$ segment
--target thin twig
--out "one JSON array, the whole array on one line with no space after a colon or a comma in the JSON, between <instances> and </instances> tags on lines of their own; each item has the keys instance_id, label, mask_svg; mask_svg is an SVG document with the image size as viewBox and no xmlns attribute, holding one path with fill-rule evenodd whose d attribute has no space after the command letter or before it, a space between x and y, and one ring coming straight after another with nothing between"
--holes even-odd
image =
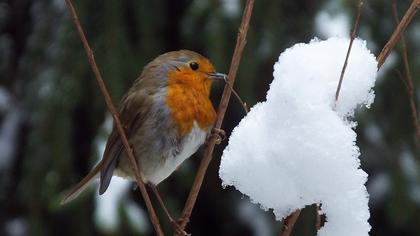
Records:
<instances>
[{"instance_id":1,"label":"thin twig","mask_svg":"<svg viewBox=\"0 0 420 236\"><path fill-rule=\"evenodd\" d=\"M416 132L415 132L418 142L419 145L420 143L420 126L418 120L416 105L415 101L413 84L409 64L408 56L408 52L406 42L404 35L404 33L401 33L401 48L404 66L405 73L404 80L409 98L411 111L412 121ZM398 14L397 9L397 4L396 0L392 0L392 9L395 20L398 25L400 23Z\"/></svg>"},{"instance_id":2,"label":"thin twig","mask_svg":"<svg viewBox=\"0 0 420 236\"><path fill-rule=\"evenodd\" d=\"M246 37L251 17L254 4L254 0L247 0L237 38L237 40L230 67L228 77L229 84L225 85L220 104L219 104L215 126L216 129L220 129L221 127L231 94L231 90L229 86L234 84L242 53L246 43ZM203 157L201 162L195 179L181 216L180 223L181 228L184 229L191 215L193 209L206 172L209 164L212 158L213 151L216 143L216 137L212 135L203 154Z\"/></svg>"},{"instance_id":3,"label":"thin twig","mask_svg":"<svg viewBox=\"0 0 420 236\"><path fill-rule=\"evenodd\" d=\"M120 120L119 115L113 103L105 84L103 80L100 72L95 61L93 52L84 34L83 29L80 23L75 9L71 1L72 0L65 0L68 6L80 37L86 52L91 68L93 71L96 79L105 99L106 104L108 109L111 113L125 149L125 151L132 165L132 169L138 186L140 190L147 207L149 214L150 219L156 231L156 235L164 235L162 230L157 216L154 210L143 181L139 173L139 168L136 161L122 125Z\"/></svg>"},{"instance_id":4,"label":"thin twig","mask_svg":"<svg viewBox=\"0 0 420 236\"><path fill-rule=\"evenodd\" d=\"M359 0L359 2L357 12L357 16L354 25L351 35L349 46L347 52L344 63L341 73L335 96L335 102L337 102L341 88L342 83L347 65L353 42L356 37L359 25L360 18L361 14L361 10L363 5L363 1L361 0Z\"/></svg>"},{"instance_id":5,"label":"thin twig","mask_svg":"<svg viewBox=\"0 0 420 236\"><path fill-rule=\"evenodd\" d=\"M402 19L388 41L385 45L377 58L378 62L378 70L380 69L393 48L398 41L402 34L405 30L409 24L416 13L420 6L420 0L413 0L410 6L404 15Z\"/></svg>"},{"instance_id":6,"label":"thin twig","mask_svg":"<svg viewBox=\"0 0 420 236\"><path fill-rule=\"evenodd\" d=\"M300 214L301 210L299 209L297 210L291 214L285 219L283 225L281 233L280 231L280 236L290 236L294 226Z\"/></svg>"},{"instance_id":7,"label":"thin twig","mask_svg":"<svg viewBox=\"0 0 420 236\"><path fill-rule=\"evenodd\" d=\"M242 106L242 107L245 112L246 113L250 112L249 111L247 104L244 102L243 101L239 95L230 84L228 80L226 79L224 80L225 82L229 87L234 95Z\"/></svg>"},{"instance_id":8,"label":"thin twig","mask_svg":"<svg viewBox=\"0 0 420 236\"><path fill-rule=\"evenodd\" d=\"M408 85L404 76L401 72L402 71L395 69L397 70L395 70L398 75L398 77L404 85L407 90L409 89L409 85Z\"/></svg>"}]
</instances>

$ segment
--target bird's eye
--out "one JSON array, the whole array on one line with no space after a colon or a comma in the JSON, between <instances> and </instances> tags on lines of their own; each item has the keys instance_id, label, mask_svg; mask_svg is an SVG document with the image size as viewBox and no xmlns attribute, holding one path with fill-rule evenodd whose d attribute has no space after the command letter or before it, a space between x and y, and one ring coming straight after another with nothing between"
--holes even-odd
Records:
<instances>
[{"instance_id":1,"label":"bird's eye","mask_svg":"<svg viewBox=\"0 0 420 236\"><path fill-rule=\"evenodd\" d=\"M200 67L199 66L197 62L192 62L189 64L191 69L195 71L196 70Z\"/></svg>"}]
</instances>

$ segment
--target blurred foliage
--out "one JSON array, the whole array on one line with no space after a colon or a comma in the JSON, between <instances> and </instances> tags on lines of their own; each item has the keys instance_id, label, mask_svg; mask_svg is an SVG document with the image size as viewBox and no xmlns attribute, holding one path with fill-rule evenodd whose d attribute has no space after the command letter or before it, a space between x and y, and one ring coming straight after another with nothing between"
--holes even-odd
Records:
<instances>
[{"instance_id":1,"label":"blurred foliage","mask_svg":"<svg viewBox=\"0 0 420 236\"><path fill-rule=\"evenodd\" d=\"M138 225L142 218L130 219L130 208L145 208L137 191L127 191L125 200L136 204L120 204L118 210L120 225L108 231L95 217L95 191L90 191L72 204L60 207L59 202L64 190L81 179L99 157L97 144L106 140L108 130L105 126L106 110L76 31L64 1L56 0L1 0L0 5L0 148L0 235L154 235L147 219L140 231ZM162 1L131 0L119 1L85 1L75 0L74 3L104 78L116 105L146 63L163 52L184 48L197 51L209 57L220 71L227 71L235 43L244 1L227 0L221 1L192 0ZM377 82L375 103L370 110L361 110L358 114L358 144L361 150L362 167L370 176L367 186L370 194L372 235L420 235L420 201L419 142L415 139L407 93L401 77L404 73L401 56L395 49ZM298 42L307 42L316 35L314 28L314 18L319 11L333 5L329 11L344 12L354 20L357 1L314 1L306 0L286 1L260 0L256 2L246 46L235 87L244 100L251 106L264 98L272 78L272 67L281 51ZM248 203L247 198L232 188L222 189L218 174L219 160L225 143L218 146L201 191L188 228L195 235L276 235L282 226L270 212L265 212ZM395 27L390 1L371 0L365 2L361 19L360 36L368 41L368 46L377 55ZM186 199L200 159L198 154L183 164L179 171L162 183L159 187L173 215L179 215ZM419 82L420 68L420 23L417 15L406 32L410 65L414 81L416 101L420 102ZM314 207L307 207L295 227L294 235L315 235ZM223 127L229 133L244 115L236 100L231 101ZM216 106L223 85L216 85L212 97ZM411 1L397 1L401 16ZM165 232L171 232L170 226L159 209Z\"/></svg>"}]
</instances>

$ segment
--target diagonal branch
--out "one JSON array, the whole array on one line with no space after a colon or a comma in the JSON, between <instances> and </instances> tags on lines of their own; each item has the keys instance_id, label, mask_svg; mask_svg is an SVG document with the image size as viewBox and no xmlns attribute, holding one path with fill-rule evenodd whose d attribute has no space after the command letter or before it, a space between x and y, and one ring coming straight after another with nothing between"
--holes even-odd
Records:
<instances>
[{"instance_id":1,"label":"diagonal branch","mask_svg":"<svg viewBox=\"0 0 420 236\"><path fill-rule=\"evenodd\" d=\"M140 190L147 207L149 214L150 219L155 229L157 235L162 236L164 235L162 230L157 216L154 210L146 189L143 181L139 173L139 168L136 161L132 150L128 141L124 130L120 120L119 115L113 103L105 84L103 80L100 72L95 61L93 52L84 34L83 29L80 23L75 9L71 1L72 0L66 0L66 2L70 11L80 37L86 52L90 66L93 71L101 91L105 99L106 104L110 113L111 113L125 149L125 151L132 165L133 172L138 186Z\"/></svg>"},{"instance_id":2,"label":"diagonal branch","mask_svg":"<svg viewBox=\"0 0 420 236\"><path fill-rule=\"evenodd\" d=\"M356 35L358 30L361 13L361 9L363 5L363 1L361 0L359 0L359 2L357 12L357 16L354 25L351 35L349 46L347 52L344 63L341 73L335 96L335 102L337 103L339 95L341 88L342 83L347 65L353 42L356 37Z\"/></svg>"},{"instance_id":3,"label":"diagonal branch","mask_svg":"<svg viewBox=\"0 0 420 236\"><path fill-rule=\"evenodd\" d=\"M402 34L405 30L420 7L420 0L413 0L409 8L404 15L401 21L382 50L377 58L378 64L378 70L380 69L393 48L400 38Z\"/></svg>"},{"instance_id":4,"label":"diagonal branch","mask_svg":"<svg viewBox=\"0 0 420 236\"><path fill-rule=\"evenodd\" d=\"M404 35L402 32L401 37L401 47L402 55L404 66L405 73L404 80L409 98L410 106L411 110L412 122L416 132L415 132L419 145L420 143L420 126L418 120L416 105L415 101L413 83L409 65L408 54L407 47ZM392 0L392 9L395 20L398 25L400 23L399 18L397 10L397 4L396 0Z\"/></svg>"},{"instance_id":5,"label":"diagonal branch","mask_svg":"<svg viewBox=\"0 0 420 236\"><path fill-rule=\"evenodd\" d=\"M247 0L237 38L237 40L230 67L228 77L228 83L226 83L219 106L215 126L216 129L220 129L222 124L229 101L231 93L230 86L233 86L241 58L244 47L245 47L247 34L254 4L254 0ZM184 208L180 221L181 228L184 229L189 220L196 201L206 172L209 164L212 158L213 151L216 143L216 137L212 136L208 142L208 144L204 152L202 160L192 187Z\"/></svg>"},{"instance_id":6,"label":"diagonal branch","mask_svg":"<svg viewBox=\"0 0 420 236\"><path fill-rule=\"evenodd\" d=\"M280 232L280 236L290 236L294 226L301 212L300 208L289 215L284 221L281 233Z\"/></svg>"}]
</instances>

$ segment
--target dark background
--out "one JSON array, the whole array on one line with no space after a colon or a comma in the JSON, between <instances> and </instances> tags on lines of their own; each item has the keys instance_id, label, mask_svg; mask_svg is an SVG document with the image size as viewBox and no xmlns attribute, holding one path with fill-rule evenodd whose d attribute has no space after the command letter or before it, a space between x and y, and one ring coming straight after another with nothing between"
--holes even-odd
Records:
<instances>
[{"instance_id":1,"label":"dark background","mask_svg":"<svg viewBox=\"0 0 420 236\"><path fill-rule=\"evenodd\" d=\"M97 199L97 189L93 188L73 203L65 206L58 205L63 192L82 178L100 157L102 148L110 130L110 119L64 0L1 0L0 8L0 235L154 235L147 217L141 217L144 205L136 190L126 186L122 188L119 200L113 202L114 214L97 212L100 200L112 195L112 191ZM218 71L227 72L240 22L244 1L189 1L185 0L171 1L124 0L88 1L75 0L74 3L114 102L116 104L147 62L163 52L185 48L203 53L213 61ZM361 150L362 168L370 175L367 185L370 195L371 235L420 235L420 195L419 148L412 122L407 93L402 77L404 73L400 54L395 50L377 81L375 102L370 110L365 109L357 113L358 146ZM320 11L347 15L350 25L354 20L357 1L337 1L287 0L281 1L257 0L235 88L250 106L263 99L272 79L273 65L282 51L298 42L307 42L315 36L325 37L315 28L315 18ZM220 154L226 144L225 140L216 150L187 230L194 235L278 235L281 225L270 212L265 212L250 203L247 198L232 188L222 189L218 175ZM372 0L365 1L361 21L360 36L367 40L368 46L376 56L395 28L390 1ZM200 160L200 154L184 163L178 171L159 186L172 214L178 217L186 199ZM420 23L417 15L406 32L410 65L414 81L416 100L420 101L418 85L420 72ZM315 235L314 207L306 207L298 221L293 235ZM244 115L238 103L232 99L223 127L229 133ZM222 85L215 85L212 97L216 107L220 97ZM400 15L408 8L410 1L402 0L397 3ZM166 232L172 232L163 214L161 220ZM114 189L123 185L113 181ZM240 4L235 11L235 2Z\"/></svg>"}]
</instances>

